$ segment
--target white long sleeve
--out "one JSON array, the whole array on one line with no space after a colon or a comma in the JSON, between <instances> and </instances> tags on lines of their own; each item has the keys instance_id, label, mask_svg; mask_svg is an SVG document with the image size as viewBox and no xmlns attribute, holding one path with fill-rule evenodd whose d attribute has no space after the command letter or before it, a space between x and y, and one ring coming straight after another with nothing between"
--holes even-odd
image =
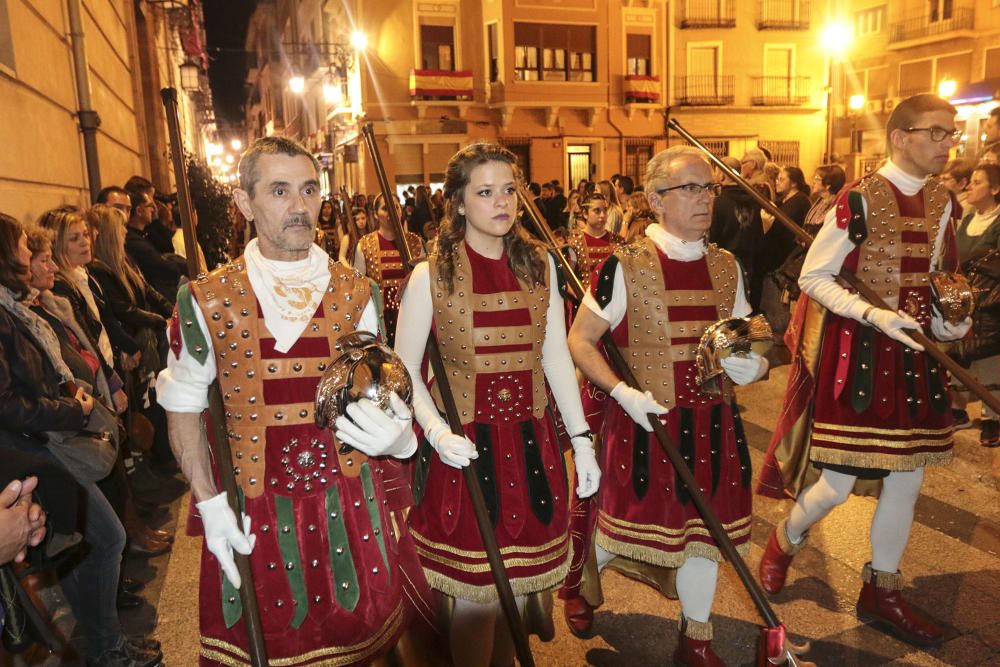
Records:
<instances>
[{"instance_id":1,"label":"white long sleeve","mask_svg":"<svg viewBox=\"0 0 1000 667\"><path fill-rule=\"evenodd\" d=\"M428 262L421 262L412 271L401 299L395 350L410 373L414 388L413 404L415 417L425 432L441 426L444 422L421 376L421 366L428 337L431 333L434 307L431 297ZM545 336L542 347L542 367L569 433L576 434L587 430L575 374L575 369L567 346L562 296L558 292L554 263L549 256L549 280L551 285Z\"/></svg>"},{"instance_id":2,"label":"white long sleeve","mask_svg":"<svg viewBox=\"0 0 1000 667\"><path fill-rule=\"evenodd\" d=\"M848 229L839 227L836 218L836 205L827 214L822 225L805 258L799 280L799 285L802 291L835 314L862 322L864 313L870 304L859 295L850 291L837 282L837 277L847 257L857 247L850 239ZM923 187L925 182L905 174L890 162L877 172L890 180L905 195L913 195ZM943 249L948 220L951 214L950 200L942 213L938 234L933 243L931 258L931 268L939 266ZM864 202L865 214L867 219L867 202Z\"/></svg>"}]
</instances>

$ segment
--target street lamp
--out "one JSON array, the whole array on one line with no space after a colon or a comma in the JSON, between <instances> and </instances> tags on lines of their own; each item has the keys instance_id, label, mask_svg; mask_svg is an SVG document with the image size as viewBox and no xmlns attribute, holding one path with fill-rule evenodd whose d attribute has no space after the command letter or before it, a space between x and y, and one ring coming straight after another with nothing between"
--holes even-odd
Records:
<instances>
[{"instance_id":1,"label":"street lamp","mask_svg":"<svg viewBox=\"0 0 1000 667\"><path fill-rule=\"evenodd\" d=\"M181 88L188 92L199 90L199 77L201 69L195 61L189 58L179 67Z\"/></svg>"},{"instance_id":2,"label":"street lamp","mask_svg":"<svg viewBox=\"0 0 1000 667\"><path fill-rule=\"evenodd\" d=\"M294 75L289 80L289 87L292 93L298 94L302 94L304 90L305 86L305 80L303 76L299 75Z\"/></svg>"},{"instance_id":3,"label":"street lamp","mask_svg":"<svg viewBox=\"0 0 1000 667\"><path fill-rule=\"evenodd\" d=\"M957 82L950 79L944 79L938 83L938 95L943 99L947 100L956 94L957 86Z\"/></svg>"},{"instance_id":4,"label":"street lamp","mask_svg":"<svg viewBox=\"0 0 1000 667\"><path fill-rule=\"evenodd\" d=\"M849 97L848 105L851 110L856 112L861 110L864 106L866 100L865 96L860 94L856 94Z\"/></svg>"},{"instance_id":5,"label":"street lamp","mask_svg":"<svg viewBox=\"0 0 1000 667\"><path fill-rule=\"evenodd\" d=\"M827 114L826 149L825 163L832 163L833 149L834 80L834 62L848 52L852 37L852 32L850 26L838 21L832 21L823 28L820 35L820 43L827 55L828 63Z\"/></svg>"},{"instance_id":6,"label":"street lamp","mask_svg":"<svg viewBox=\"0 0 1000 667\"><path fill-rule=\"evenodd\" d=\"M364 32L355 30L351 36L351 45L357 50L362 51L366 49L367 45L367 37Z\"/></svg>"},{"instance_id":7,"label":"street lamp","mask_svg":"<svg viewBox=\"0 0 1000 667\"><path fill-rule=\"evenodd\" d=\"M234 151L238 151L242 150L243 142L237 138L233 138L230 143L231 147Z\"/></svg>"}]
</instances>

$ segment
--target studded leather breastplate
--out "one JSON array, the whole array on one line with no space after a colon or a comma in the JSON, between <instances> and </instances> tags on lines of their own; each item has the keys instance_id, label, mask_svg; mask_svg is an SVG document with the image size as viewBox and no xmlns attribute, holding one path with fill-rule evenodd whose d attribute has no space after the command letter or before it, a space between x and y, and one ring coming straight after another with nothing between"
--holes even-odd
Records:
<instances>
[{"instance_id":1,"label":"studded leather breastplate","mask_svg":"<svg viewBox=\"0 0 1000 667\"><path fill-rule=\"evenodd\" d=\"M266 328L241 258L193 282L191 288L205 319L213 346L224 403L236 480L248 498L260 497L266 487L275 487L285 493L325 488L339 471L340 464L333 432L315 427L314 404L316 387L341 335L356 329L370 297L370 282L338 263L330 262L331 280L323 301L302 335L287 353L278 352Z\"/></svg>"},{"instance_id":2,"label":"studded leather breastplate","mask_svg":"<svg viewBox=\"0 0 1000 667\"><path fill-rule=\"evenodd\" d=\"M399 310L399 286L407 272L394 241L387 241L376 231L361 238L359 245L364 257L366 274L378 284L383 294L384 306L389 309ZM412 255L418 258L422 253L422 246L418 235L406 231L406 240Z\"/></svg>"}]
</instances>

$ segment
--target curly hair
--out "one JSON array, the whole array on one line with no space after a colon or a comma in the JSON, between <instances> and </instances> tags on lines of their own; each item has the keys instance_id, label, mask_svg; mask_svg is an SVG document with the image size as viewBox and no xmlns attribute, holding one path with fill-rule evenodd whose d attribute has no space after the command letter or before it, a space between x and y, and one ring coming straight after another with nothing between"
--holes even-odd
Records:
<instances>
[{"instance_id":1,"label":"curly hair","mask_svg":"<svg viewBox=\"0 0 1000 667\"><path fill-rule=\"evenodd\" d=\"M436 245L436 260L439 273L450 293L454 293L454 280L455 260L460 244L464 241L466 229L466 217L459 212L472 171L479 166L493 162L505 163L511 167L516 181L521 179L514 154L500 145L487 143L474 143L460 150L449 160L444 183L445 213L441 223ZM542 255L539 251L543 246L529 237L520 223L519 216L515 214L513 225L503 238L503 245L508 257L509 265L517 277L534 284L546 284L546 266Z\"/></svg>"}]
</instances>

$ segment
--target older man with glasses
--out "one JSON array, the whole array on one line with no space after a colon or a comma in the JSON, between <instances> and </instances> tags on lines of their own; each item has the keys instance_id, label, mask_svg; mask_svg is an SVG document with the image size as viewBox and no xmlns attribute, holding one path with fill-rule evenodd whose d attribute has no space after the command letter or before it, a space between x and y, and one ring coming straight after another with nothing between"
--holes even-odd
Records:
<instances>
[{"instance_id":1,"label":"older man with glasses","mask_svg":"<svg viewBox=\"0 0 1000 667\"><path fill-rule=\"evenodd\" d=\"M695 666L723 664L711 648L712 628L710 617L722 555L670 463L649 436L652 429L648 415L657 415L680 449L739 553L748 553L751 522L750 459L733 392L733 384L747 384L761 378L768 369L767 361L758 355L724 360L719 396L704 394L695 379L695 349L704 331L720 319L750 315L740 268L732 254L706 242L714 197L721 191L704 157L694 148L681 146L658 153L648 164L644 187L658 222L646 228L645 238L615 252L598 268L569 335L570 350L577 365L589 380L612 397L603 430L603 466L608 478L601 492L595 544L599 569L618 556L662 567L677 568L676 584L681 614L674 663ZM639 382L640 390L624 384L598 349L600 337L610 329Z\"/></svg>"}]
</instances>

